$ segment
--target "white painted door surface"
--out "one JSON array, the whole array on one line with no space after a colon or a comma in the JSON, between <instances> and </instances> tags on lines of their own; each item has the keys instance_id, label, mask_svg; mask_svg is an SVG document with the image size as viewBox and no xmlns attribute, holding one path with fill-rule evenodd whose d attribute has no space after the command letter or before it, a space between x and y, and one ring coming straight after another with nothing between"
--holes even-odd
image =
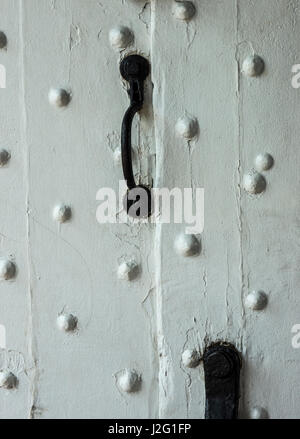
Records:
<instances>
[{"instance_id":1,"label":"white painted door surface","mask_svg":"<svg viewBox=\"0 0 300 439\"><path fill-rule=\"evenodd\" d=\"M300 406L298 331L300 302L299 293L299 164L299 93L296 75L300 54L300 0L194 0L195 15L191 3L165 0L0 0L1 12L0 33L0 63L6 71L6 88L0 88L0 276L0 386L0 418L204 418L205 392L202 356L206 347L217 340L234 344L242 356L240 417L299 418ZM120 127L129 100L119 72L120 60L132 52L145 56L151 64L151 75L145 83L145 105L133 123L133 156L136 181L152 187L174 189L205 188L204 227L202 234L186 235L186 223L99 223L95 215L100 204L98 189L111 187L118 195L119 183L123 178L120 157Z\"/></svg>"}]
</instances>

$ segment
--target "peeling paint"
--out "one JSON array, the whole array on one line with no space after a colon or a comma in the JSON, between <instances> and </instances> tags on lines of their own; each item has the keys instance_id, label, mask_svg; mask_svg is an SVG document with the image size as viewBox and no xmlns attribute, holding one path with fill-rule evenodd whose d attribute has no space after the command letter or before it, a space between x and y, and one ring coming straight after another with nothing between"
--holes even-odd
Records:
<instances>
[{"instance_id":1,"label":"peeling paint","mask_svg":"<svg viewBox=\"0 0 300 439\"><path fill-rule=\"evenodd\" d=\"M72 51L75 47L79 45L81 41L81 30L79 25L76 25L72 23L70 26L69 43L69 50Z\"/></svg>"}]
</instances>

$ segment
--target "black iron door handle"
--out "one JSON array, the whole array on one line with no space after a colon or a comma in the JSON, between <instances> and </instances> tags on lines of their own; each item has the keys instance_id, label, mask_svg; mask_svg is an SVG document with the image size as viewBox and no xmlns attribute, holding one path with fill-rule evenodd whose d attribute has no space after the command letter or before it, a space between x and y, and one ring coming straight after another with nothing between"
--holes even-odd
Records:
<instances>
[{"instance_id":1,"label":"black iron door handle","mask_svg":"<svg viewBox=\"0 0 300 439\"><path fill-rule=\"evenodd\" d=\"M138 111L142 108L144 100L144 82L150 71L150 67L148 61L140 55L130 55L123 59L120 65L120 72L122 76L129 84L128 94L130 99L130 104L123 118L121 132L121 149L123 173L128 189L124 202L125 207L129 215L136 217L148 217L151 213L151 191L146 187L142 185L136 185L133 172L132 161L132 155L131 134L133 118ZM138 201L140 207L136 210L131 207Z\"/></svg>"},{"instance_id":2,"label":"black iron door handle","mask_svg":"<svg viewBox=\"0 0 300 439\"><path fill-rule=\"evenodd\" d=\"M213 345L206 350L203 357L205 380L206 399L205 416L206 419L236 419L238 415L239 389L239 383L241 363L240 357L234 346L226 343L219 343Z\"/></svg>"}]
</instances>

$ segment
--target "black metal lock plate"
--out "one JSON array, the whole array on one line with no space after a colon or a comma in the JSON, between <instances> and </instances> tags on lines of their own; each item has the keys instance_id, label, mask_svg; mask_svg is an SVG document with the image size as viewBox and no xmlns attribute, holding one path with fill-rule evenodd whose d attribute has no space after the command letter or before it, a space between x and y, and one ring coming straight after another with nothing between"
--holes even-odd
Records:
<instances>
[{"instance_id":1,"label":"black metal lock plate","mask_svg":"<svg viewBox=\"0 0 300 439\"><path fill-rule=\"evenodd\" d=\"M124 177L127 183L128 191L123 200L123 204L129 216L139 219L147 218L151 215L153 202L150 188L136 184L133 172L132 164L131 143L131 136L132 122L136 112L142 108L144 100L144 82L150 72L150 66L148 60L138 55L130 55L123 59L120 65L120 72L123 78L129 82L128 94L130 99L130 105L125 114L122 122L121 135L121 141L122 163Z\"/></svg>"},{"instance_id":2,"label":"black metal lock plate","mask_svg":"<svg viewBox=\"0 0 300 439\"><path fill-rule=\"evenodd\" d=\"M219 343L211 346L205 351L203 359L204 366L206 398L205 419L236 419L238 415L239 389L239 385L241 364L241 360L239 354L233 345L225 343Z\"/></svg>"}]
</instances>

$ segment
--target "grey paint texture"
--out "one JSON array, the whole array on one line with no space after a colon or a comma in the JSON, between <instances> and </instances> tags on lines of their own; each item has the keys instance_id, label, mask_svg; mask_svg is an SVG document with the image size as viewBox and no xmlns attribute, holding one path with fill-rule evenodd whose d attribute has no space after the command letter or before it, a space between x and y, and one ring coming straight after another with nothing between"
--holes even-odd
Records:
<instances>
[{"instance_id":1,"label":"grey paint texture","mask_svg":"<svg viewBox=\"0 0 300 439\"><path fill-rule=\"evenodd\" d=\"M300 405L298 380L299 352L291 347L291 327L299 321L299 223L298 219L299 201L299 92L291 87L291 69L299 58L299 0L194 0L196 13L189 21L176 19L173 0L136 1L132 0L0 0L1 11L0 29L8 36L7 48L0 50L0 61L7 69L7 89L1 89L0 119L2 123L0 147L8 150L12 158L0 170L0 257L14 261L18 271L13 279L0 281L0 323L6 326L7 348L0 350L0 369L10 369L18 378L17 389L0 389L1 418L201 418L204 414L205 395L202 363L190 368L185 360L189 351L202 355L205 346L213 341L226 340L236 345L243 357L240 417L250 417L254 407L263 407L272 418L298 418ZM141 183L170 188L201 187L205 188L205 225L199 255L184 257L174 251L174 241L183 231L184 225L124 224L98 224L96 220L96 193L100 187L111 187L117 191L122 172L118 157L120 123L128 103L126 88L119 75L119 60L129 53L140 53L151 61L151 77L146 81L145 106L135 119L133 143L136 179ZM253 172L255 157L268 151L274 159L273 168L260 171L266 180L266 190L258 194L249 194L243 188L244 175ZM252 77L241 74L243 60L257 53L266 65L261 75ZM197 135L190 140L176 135L176 125L179 119L187 116L198 122ZM49 104L48 94L52 88L66 90L72 96L68 105L58 108ZM246 297L253 291L264 291L269 300L264 309L254 310L245 306ZM135 36L127 48L117 48L124 43L109 31L125 25ZM73 331L58 330L57 317L70 314L76 317L77 328ZM133 260L138 266L137 274L130 282L118 270L119 265ZM53 210L60 205L70 206L71 215L67 222L53 221ZM130 377L138 380L130 392Z\"/></svg>"}]
</instances>

